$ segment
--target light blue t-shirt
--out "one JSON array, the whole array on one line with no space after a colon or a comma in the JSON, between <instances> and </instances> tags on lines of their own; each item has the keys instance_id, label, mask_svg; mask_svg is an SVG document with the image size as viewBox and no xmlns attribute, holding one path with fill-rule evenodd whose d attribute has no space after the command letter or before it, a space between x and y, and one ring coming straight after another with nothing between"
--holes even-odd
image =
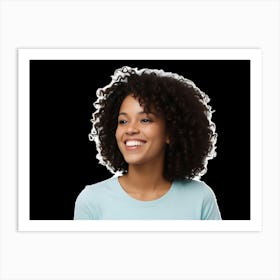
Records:
<instances>
[{"instance_id":1,"label":"light blue t-shirt","mask_svg":"<svg viewBox=\"0 0 280 280\"><path fill-rule=\"evenodd\" d=\"M122 187L119 182L118 178L113 177L104 181L91 185L85 187L76 199L74 215L74 220L94 220L98 219L109 220L221 220L220 212L217 204L215 195L211 189L204 182L193 180L174 181L166 194L156 200L148 201L144 201L138 200L130 196Z\"/></svg>"}]
</instances>

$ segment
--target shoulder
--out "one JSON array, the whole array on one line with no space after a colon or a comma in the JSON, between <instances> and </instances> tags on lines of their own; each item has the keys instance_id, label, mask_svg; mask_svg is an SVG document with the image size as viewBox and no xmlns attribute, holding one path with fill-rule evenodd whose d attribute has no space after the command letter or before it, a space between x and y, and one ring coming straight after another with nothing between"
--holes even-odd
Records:
<instances>
[{"instance_id":1,"label":"shoulder","mask_svg":"<svg viewBox=\"0 0 280 280\"><path fill-rule=\"evenodd\" d=\"M103 194L116 188L113 187L115 186L117 182L116 181L117 179L113 177L103 181L93 184L85 186L85 187L81 192L78 197L79 199L84 198L90 198L98 196Z\"/></svg>"},{"instance_id":2,"label":"shoulder","mask_svg":"<svg viewBox=\"0 0 280 280\"><path fill-rule=\"evenodd\" d=\"M184 180L180 180L174 181L174 185L175 189L181 192L195 193L203 195L206 195L213 194L213 190L204 182L199 180L193 180L186 179Z\"/></svg>"},{"instance_id":3,"label":"shoulder","mask_svg":"<svg viewBox=\"0 0 280 280\"><path fill-rule=\"evenodd\" d=\"M87 185L80 193L77 198L75 202L74 219L100 219L102 215L102 203L106 198L109 191L112 192L117 188L113 188L116 184L116 178L111 178L91 185Z\"/></svg>"},{"instance_id":4,"label":"shoulder","mask_svg":"<svg viewBox=\"0 0 280 280\"><path fill-rule=\"evenodd\" d=\"M175 192L178 195L182 196L187 197L190 199L204 201L214 200L216 199L215 195L213 191L205 182L198 180L189 180L185 179L187 180L179 180L174 182L174 186Z\"/></svg>"},{"instance_id":5,"label":"shoulder","mask_svg":"<svg viewBox=\"0 0 280 280\"><path fill-rule=\"evenodd\" d=\"M175 188L177 191L177 196L184 197L188 201L189 205L192 204L199 208L201 213L200 215L202 220L220 220L221 216L217 202L216 197L213 191L207 184L202 181L196 180L184 180L180 181L176 181L174 184Z\"/></svg>"}]
</instances>

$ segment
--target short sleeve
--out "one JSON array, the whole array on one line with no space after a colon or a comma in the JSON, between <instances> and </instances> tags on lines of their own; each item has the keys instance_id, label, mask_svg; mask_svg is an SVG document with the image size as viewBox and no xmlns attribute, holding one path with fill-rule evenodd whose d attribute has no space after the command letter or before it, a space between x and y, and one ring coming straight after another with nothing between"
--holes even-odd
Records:
<instances>
[{"instance_id":1,"label":"short sleeve","mask_svg":"<svg viewBox=\"0 0 280 280\"><path fill-rule=\"evenodd\" d=\"M74 213L74 220L94 220L99 219L98 211L98 207L95 205L94 200L90 198L90 193L89 193L87 188L85 188L79 195L76 200L75 204Z\"/></svg>"},{"instance_id":2,"label":"short sleeve","mask_svg":"<svg viewBox=\"0 0 280 280\"><path fill-rule=\"evenodd\" d=\"M211 188L207 187L208 190L205 196L203 203L202 215L201 219L204 220L222 220L220 212L215 195Z\"/></svg>"}]
</instances>

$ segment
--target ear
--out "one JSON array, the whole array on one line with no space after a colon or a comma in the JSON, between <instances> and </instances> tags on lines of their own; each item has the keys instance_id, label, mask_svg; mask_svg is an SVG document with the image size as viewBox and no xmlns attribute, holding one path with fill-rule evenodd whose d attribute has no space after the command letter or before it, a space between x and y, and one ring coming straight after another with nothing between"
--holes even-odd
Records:
<instances>
[{"instance_id":1,"label":"ear","mask_svg":"<svg viewBox=\"0 0 280 280\"><path fill-rule=\"evenodd\" d=\"M166 142L169 146L170 143L170 141L169 137L167 137Z\"/></svg>"}]
</instances>

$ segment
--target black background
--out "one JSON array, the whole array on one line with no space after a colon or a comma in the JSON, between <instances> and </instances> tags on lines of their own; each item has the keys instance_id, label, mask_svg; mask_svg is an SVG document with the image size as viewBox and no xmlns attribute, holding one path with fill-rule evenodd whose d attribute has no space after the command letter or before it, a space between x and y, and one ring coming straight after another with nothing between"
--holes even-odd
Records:
<instances>
[{"instance_id":1,"label":"black background","mask_svg":"<svg viewBox=\"0 0 280 280\"><path fill-rule=\"evenodd\" d=\"M88 140L88 135L92 126L91 120L94 109L93 103L96 99L96 89L108 85L116 68L126 65L133 67L162 69L168 72L175 72L191 80L211 98L210 104L215 112L212 119L216 123L218 136L217 147L217 157L208 162L208 172L202 178L215 192L223 220L250 220L250 60L125 60L31 60L30 65L30 220L66 220L73 219L74 204L76 197L85 186L113 176L104 166L98 164L96 157L95 143Z\"/></svg>"}]
</instances>

